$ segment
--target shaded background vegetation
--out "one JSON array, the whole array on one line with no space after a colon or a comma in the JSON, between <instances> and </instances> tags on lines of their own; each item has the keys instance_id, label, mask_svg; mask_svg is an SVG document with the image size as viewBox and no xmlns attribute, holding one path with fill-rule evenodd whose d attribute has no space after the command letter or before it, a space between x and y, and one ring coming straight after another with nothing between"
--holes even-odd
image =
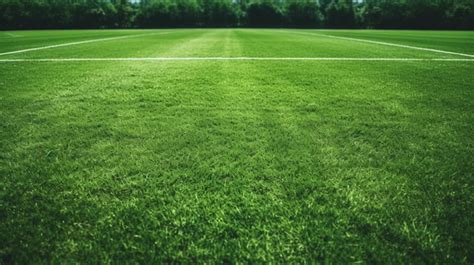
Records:
<instances>
[{"instance_id":1,"label":"shaded background vegetation","mask_svg":"<svg viewBox=\"0 0 474 265\"><path fill-rule=\"evenodd\" d=\"M0 0L0 29L68 28L136 28L191 27L280 27L322 28L389 28L452 29L474 29L474 1L468 0L332 0L142 0Z\"/></svg>"}]
</instances>

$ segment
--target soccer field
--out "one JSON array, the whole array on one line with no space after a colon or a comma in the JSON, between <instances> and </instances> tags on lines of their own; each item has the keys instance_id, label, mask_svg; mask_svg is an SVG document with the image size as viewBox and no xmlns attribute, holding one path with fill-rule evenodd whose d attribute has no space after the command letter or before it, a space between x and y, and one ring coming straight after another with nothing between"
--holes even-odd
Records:
<instances>
[{"instance_id":1,"label":"soccer field","mask_svg":"<svg viewBox=\"0 0 474 265\"><path fill-rule=\"evenodd\" d=\"M414 31L239 29L180 30L112 30L16 31L0 32L0 263L295 263L361 263L474 264L474 31Z\"/></svg>"}]
</instances>

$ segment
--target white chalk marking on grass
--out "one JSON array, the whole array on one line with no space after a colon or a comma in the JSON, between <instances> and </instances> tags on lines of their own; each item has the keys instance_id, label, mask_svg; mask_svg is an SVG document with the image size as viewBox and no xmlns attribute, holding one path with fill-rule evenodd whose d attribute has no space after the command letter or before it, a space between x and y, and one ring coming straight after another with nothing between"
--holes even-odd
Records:
<instances>
[{"instance_id":1,"label":"white chalk marking on grass","mask_svg":"<svg viewBox=\"0 0 474 265\"><path fill-rule=\"evenodd\" d=\"M6 32L4 32L4 34L13 38L22 37L22 35L14 34Z\"/></svg>"},{"instance_id":2,"label":"white chalk marking on grass","mask_svg":"<svg viewBox=\"0 0 474 265\"><path fill-rule=\"evenodd\" d=\"M322 57L145 57L141 58L50 58L28 59L0 59L0 62L82 62L105 61L426 61L464 62L474 62L474 59L456 58L364 58Z\"/></svg>"},{"instance_id":3,"label":"white chalk marking on grass","mask_svg":"<svg viewBox=\"0 0 474 265\"><path fill-rule=\"evenodd\" d=\"M0 56L15 54L28 52L55 48L68 46L84 44L96 42L108 41L121 39L137 37L143 36L154 35L163 34L167 34L171 32L160 32L158 33L137 34L131 35L121 36L115 37L96 39L87 40L83 41L73 42L66 43L39 47L20 50L1 53L0 52Z\"/></svg>"},{"instance_id":4,"label":"white chalk marking on grass","mask_svg":"<svg viewBox=\"0 0 474 265\"><path fill-rule=\"evenodd\" d=\"M325 34L316 33L312 32L287 31L286 31L283 32L289 32L298 34L311 35L319 36L337 39L352 41L362 42L382 45L389 46L404 48L418 50L427 51L446 54L455 55L474 58L474 55L470 54L461 53L442 50L429 48L419 47L415 46L398 44L386 42L379 41L375 41L363 39L348 37L344 37Z\"/></svg>"}]
</instances>

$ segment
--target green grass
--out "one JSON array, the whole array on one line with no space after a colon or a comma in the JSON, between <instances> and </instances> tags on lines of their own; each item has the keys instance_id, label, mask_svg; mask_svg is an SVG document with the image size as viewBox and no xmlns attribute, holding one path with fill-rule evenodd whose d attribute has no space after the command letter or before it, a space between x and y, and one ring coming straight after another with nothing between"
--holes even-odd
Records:
<instances>
[{"instance_id":1,"label":"green grass","mask_svg":"<svg viewBox=\"0 0 474 265\"><path fill-rule=\"evenodd\" d=\"M472 264L474 260L474 179L473 175L474 137L474 61L206 61L0 62L0 263L316 263L379 263ZM27 58L229 57L316 57L465 58L458 56L301 34L289 30L162 30L170 33L99 42L0 56L0 59ZM474 54L474 32L356 31L317 31L317 33L380 41ZM159 31L116 30L112 31L42 31L0 32L0 53L37 47L108 37L154 33Z\"/></svg>"}]
</instances>

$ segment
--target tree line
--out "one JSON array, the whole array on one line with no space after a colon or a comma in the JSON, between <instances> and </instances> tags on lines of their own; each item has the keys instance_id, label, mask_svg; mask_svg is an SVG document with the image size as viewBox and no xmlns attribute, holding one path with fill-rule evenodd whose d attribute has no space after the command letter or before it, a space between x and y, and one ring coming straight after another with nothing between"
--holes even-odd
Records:
<instances>
[{"instance_id":1,"label":"tree line","mask_svg":"<svg viewBox=\"0 0 474 265\"><path fill-rule=\"evenodd\" d=\"M284 27L307 28L402 28L433 29L474 29L474 0L0 0L0 29L76 28L158 28L181 27Z\"/></svg>"}]
</instances>

